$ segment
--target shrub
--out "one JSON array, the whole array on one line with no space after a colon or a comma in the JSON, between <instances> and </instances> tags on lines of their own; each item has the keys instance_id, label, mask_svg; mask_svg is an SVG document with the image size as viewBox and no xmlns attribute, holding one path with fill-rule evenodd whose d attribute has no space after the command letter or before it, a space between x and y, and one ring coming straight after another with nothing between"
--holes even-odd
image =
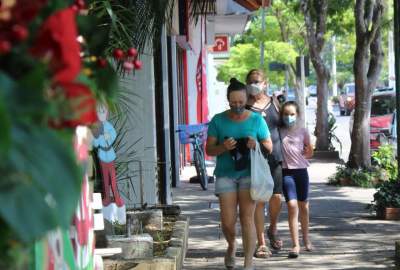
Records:
<instances>
[{"instance_id":1,"label":"shrub","mask_svg":"<svg viewBox=\"0 0 400 270\"><path fill-rule=\"evenodd\" d=\"M387 175L387 179L381 179L384 180L392 180L397 178L398 170L393 146L389 144L385 144L385 145L380 146L379 149L372 154L372 159L373 163L377 168L381 170Z\"/></svg>"},{"instance_id":2,"label":"shrub","mask_svg":"<svg viewBox=\"0 0 400 270\"><path fill-rule=\"evenodd\" d=\"M328 179L329 181L328 183L333 185L350 186L357 186L365 188L370 188L375 186L379 181L379 171L373 168L368 170L369 169L359 169L357 170L349 168L344 165L339 165L337 169L336 173Z\"/></svg>"},{"instance_id":3,"label":"shrub","mask_svg":"<svg viewBox=\"0 0 400 270\"><path fill-rule=\"evenodd\" d=\"M400 181L395 180L391 180L389 181L383 182L378 185L377 186L377 191L374 195L374 200L372 203L372 208L376 209L379 208L391 207L398 208L400 207Z\"/></svg>"}]
</instances>

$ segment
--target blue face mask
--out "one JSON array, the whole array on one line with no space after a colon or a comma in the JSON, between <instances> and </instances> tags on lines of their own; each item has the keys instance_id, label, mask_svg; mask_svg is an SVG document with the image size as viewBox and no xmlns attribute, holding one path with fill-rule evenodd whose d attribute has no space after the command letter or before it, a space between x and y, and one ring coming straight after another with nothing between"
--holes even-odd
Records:
<instances>
[{"instance_id":1,"label":"blue face mask","mask_svg":"<svg viewBox=\"0 0 400 270\"><path fill-rule=\"evenodd\" d=\"M296 123L297 118L296 115L290 115L288 116L284 116L283 120L286 126L291 127L295 125Z\"/></svg>"}]
</instances>

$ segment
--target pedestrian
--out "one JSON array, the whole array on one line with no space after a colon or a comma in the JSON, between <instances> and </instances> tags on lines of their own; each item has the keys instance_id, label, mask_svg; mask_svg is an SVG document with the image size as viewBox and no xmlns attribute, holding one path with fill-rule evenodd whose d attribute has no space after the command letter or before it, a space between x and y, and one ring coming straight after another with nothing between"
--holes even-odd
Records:
<instances>
[{"instance_id":1,"label":"pedestrian","mask_svg":"<svg viewBox=\"0 0 400 270\"><path fill-rule=\"evenodd\" d=\"M294 101L288 101L282 107L281 112L281 116L283 124L281 130L283 161L283 191L288 208L288 219L292 243L292 248L288 255L289 258L298 258L300 250L298 226L299 218L303 237L303 241L306 251L312 251L313 247L309 238L309 204L308 200L309 188L309 178L307 168L309 164L307 160L313 156L313 148L310 142L310 136L306 128L301 127L297 119L299 112L299 106Z\"/></svg>"},{"instance_id":2,"label":"pedestrian","mask_svg":"<svg viewBox=\"0 0 400 270\"><path fill-rule=\"evenodd\" d=\"M267 155L267 157L274 183L274 187L273 194L269 201L269 210L270 224L267 233L271 247L275 250L281 250L283 243L278 235L277 229L277 225L281 209L282 187L282 158L281 141L279 131L279 127L281 122L280 117L280 103L275 96L268 96L266 90L267 82L263 72L257 69L252 69L247 75L246 80L249 98L248 99L247 108L262 115L269 128L273 145L273 151L271 155ZM254 255L258 258L265 258L270 257L271 253L265 242L264 230L265 202L258 202L256 207L255 218L257 237L257 247Z\"/></svg>"},{"instance_id":3,"label":"pedestrian","mask_svg":"<svg viewBox=\"0 0 400 270\"><path fill-rule=\"evenodd\" d=\"M235 226L238 214L236 210L239 205L239 213L242 235L244 254L244 269L253 269L253 256L255 248L255 233L254 214L256 202L251 199L250 192L251 175L250 170L250 149L254 149L256 145L256 139L268 152L272 152L272 144L268 127L262 117L258 114L245 109L247 101L246 85L240 82L236 78L231 78L227 91L227 96L230 109L215 115L209 124L206 151L208 155L217 157L216 162L215 174L216 178L215 187L215 194L219 197L221 225L223 233L226 239L228 246L224 259L225 265L229 270L235 267L235 256L236 250L235 233L236 235Z\"/></svg>"}]
</instances>

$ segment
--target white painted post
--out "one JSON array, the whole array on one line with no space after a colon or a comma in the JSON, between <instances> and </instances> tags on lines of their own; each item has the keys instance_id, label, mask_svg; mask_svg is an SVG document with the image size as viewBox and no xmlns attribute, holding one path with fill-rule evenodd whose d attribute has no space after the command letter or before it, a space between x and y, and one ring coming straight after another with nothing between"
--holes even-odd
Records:
<instances>
[{"instance_id":1,"label":"white painted post","mask_svg":"<svg viewBox=\"0 0 400 270\"><path fill-rule=\"evenodd\" d=\"M332 89L333 90L332 92L333 96L337 96L338 95L337 90L337 74L336 57L336 36L333 36L332 39L332 84L333 82Z\"/></svg>"}]
</instances>

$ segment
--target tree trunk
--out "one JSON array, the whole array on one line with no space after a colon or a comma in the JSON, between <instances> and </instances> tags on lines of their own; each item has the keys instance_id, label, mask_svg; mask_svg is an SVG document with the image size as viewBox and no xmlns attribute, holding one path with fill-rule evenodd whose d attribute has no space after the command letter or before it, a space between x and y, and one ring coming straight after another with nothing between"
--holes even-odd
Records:
<instances>
[{"instance_id":1,"label":"tree trunk","mask_svg":"<svg viewBox=\"0 0 400 270\"><path fill-rule=\"evenodd\" d=\"M321 53L324 47L325 41L326 26L328 5L329 0L321 0L317 1L307 0L301 0L301 9L303 13L307 32L307 44L308 42L310 56L312 63L317 75L317 103L316 136L317 137L316 144L316 150L329 150L330 143L328 139L328 100L329 90L328 86L330 78L330 71L325 65L322 58ZM315 16L310 10L314 8Z\"/></svg>"},{"instance_id":2,"label":"tree trunk","mask_svg":"<svg viewBox=\"0 0 400 270\"><path fill-rule=\"evenodd\" d=\"M362 0L357 0L355 8L356 28L356 37L357 39L353 70L355 79L355 105L354 120L351 138L352 143L348 162L348 166L355 169L364 168L368 168L371 166L370 145L370 125L371 97L377 83L382 66L383 56L383 52L381 42L381 22L385 10L382 0L378 0L372 5L368 5ZM368 16L363 15L368 13Z\"/></svg>"},{"instance_id":3,"label":"tree trunk","mask_svg":"<svg viewBox=\"0 0 400 270\"><path fill-rule=\"evenodd\" d=\"M317 71L317 113L316 118L317 116L316 127L316 135L317 139L315 148L318 150L329 150L330 143L328 139L329 126L328 125L328 96L329 86L328 86L330 78L329 72L323 71Z\"/></svg>"}]
</instances>

